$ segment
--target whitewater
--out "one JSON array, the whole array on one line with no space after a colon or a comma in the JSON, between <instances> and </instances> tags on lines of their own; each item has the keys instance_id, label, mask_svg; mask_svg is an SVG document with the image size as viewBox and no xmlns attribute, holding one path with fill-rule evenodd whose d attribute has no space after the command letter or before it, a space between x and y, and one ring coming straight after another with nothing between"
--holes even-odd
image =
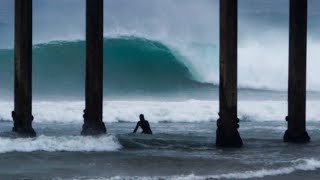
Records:
<instances>
[{"instance_id":1,"label":"whitewater","mask_svg":"<svg viewBox=\"0 0 320 180\"><path fill-rule=\"evenodd\" d=\"M145 114L151 123L172 122L209 122L218 120L219 102L217 101L213 101L193 100L172 102L150 101L114 101L104 101L103 118L105 122L136 122L140 113ZM83 121L82 113L85 103L84 101L35 101L33 104L33 114L35 118L34 122L45 123L82 123ZM246 121L255 121L259 122L264 121L283 121L287 113L287 101L270 101L240 101L238 105L238 115L241 120ZM320 106L320 101L307 101L307 112L306 112L308 121L315 122L319 121L320 113L318 109ZM0 117L1 121L12 121L11 116L11 112L13 108L13 102L0 102Z\"/></svg>"}]
</instances>

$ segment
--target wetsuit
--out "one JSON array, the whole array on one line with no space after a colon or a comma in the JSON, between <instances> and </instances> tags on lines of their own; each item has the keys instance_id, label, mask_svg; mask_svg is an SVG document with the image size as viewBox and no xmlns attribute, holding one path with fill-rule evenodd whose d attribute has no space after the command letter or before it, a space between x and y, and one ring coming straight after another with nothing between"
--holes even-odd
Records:
<instances>
[{"instance_id":1,"label":"wetsuit","mask_svg":"<svg viewBox=\"0 0 320 180\"><path fill-rule=\"evenodd\" d=\"M152 131L148 122L149 121L143 120L139 120L141 121L137 122L136 128L134 129L133 133L137 133L135 132L137 131L139 126L141 127L143 131L142 130L142 134L152 134Z\"/></svg>"}]
</instances>

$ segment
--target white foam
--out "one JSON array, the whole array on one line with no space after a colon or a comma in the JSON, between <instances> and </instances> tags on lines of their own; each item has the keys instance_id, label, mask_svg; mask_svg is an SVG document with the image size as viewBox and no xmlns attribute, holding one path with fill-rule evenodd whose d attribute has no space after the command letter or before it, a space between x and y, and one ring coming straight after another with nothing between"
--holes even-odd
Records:
<instances>
[{"instance_id":1,"label":"white foam","mask_svg":"<svg viewBox=\"0 0 320 180\"><path fill-rule=\"evenodd\" d=\"M238 50L238 74L239 78L238 83L239 87L244 88L275 90L283 91L287 90L288 72L288 33L282 29L278 28L273 28L269 31L256 33L253 37L247 38L245 42L240 42ZM148 32L130 31L119 27L108 32L107 37L132 36L144 38L161 42L171 48L180 62L184 64L189 70L193 78L199 82L219 84L219 41L205 42L199 42L193 39L174 37L169 36L165 32L164 34L160 33L156 35L147 33ZM309 37L308 41L307 68L307 90L314 91L319 91L320 87L320 83L317 78L317 76L319 64L317 60L318 54L318 50L320 47L319 42L312 37Z\"/></svg>"},{"instance_id":2,"label":"white foam","mask_svg":"<svg viewBox=\"0 0 320 180\"><path fill-rule=\"evenodd\" d=\"M136 122L140 113L143 113L150 122L156 123L165 121L172 122L190 122L211 121L215 121L218 117L219 104L218 101L211 101L189 100L188 101L174 102L142 101L105 101L103 117L105 122L116 122L121 121ZM33 114L35 118L34 122L46 122L69 123L82 123L83 121L82 112L84 108L84 101L37 101L33 103ZM240 119L254 121L284 121L285 117L287 114L287 101L240 101L238 107L238 114ZM319 121L320 113L318 109L320 106L320 101L307 101L307 121ZM8 121L12 121L11 114L13 107L13 102L0 102L0 119Z\"/></svg>"},{"instance_id":3,"label":"white foam","mask_svg":"<svg viewBox=\"0 0 320 180\"><path fill-rule=\"evenodd\" d=\"M226 174L211 176L210 176L206 178L219 179L223 178L232 179L242 179L257 178L261 178L267 176L272 176L290 174L296 171L312 171L320 168L320 161L313 159L300 159L292 162L295 164L289 167L285 167L277 169L263 169L255 171L250 171L231 173Z\"/></svg>"},{"instance_id":4,"label":"white foam","mask_svg":"<svg viewBox=\"0 0 320 180\"><path fill-rule=\"evenodd\" d=\"M239 86L246 88L267 89L287 91L288 71L288 46L289 48L288 32L277 29L271 29L270 31L259 34L261 37L256 38L257 33L245 43L242 43L239 47L239 60L238 64L239 74ZM320 87L320 84L316 77L318 71L316 68L319 62L317 60L318 55L319 43L312 39L314 37L309 37L308 41L307 68L307 90L319 91Z\"/></svg>"},{"instance_id":5,"label":"white foam","mask_svg":"<svg viewBox=\"0 0 320 180\"><path fill-rule=\"evenodd\" d=\"M16 138L16 139L0 137L0 153L17 152L22 152L45 151L52 152L57 151L83 152L89 152L116 151L122 148L120 144L114 136L108 135L97 137L72 136L47 136L41 135L35 138Z\"/></svg>"},{"instance_id":6,"label":"white foam","mask_svg":"<svg viewBox=\"0 0 320 180\"><path fill-rule=\"evenodd\" d=\"M118 176L110 178L92 178L90 179L99 180L120 180L124 179L129 180L156 180L160 179L173 180L194 180L217 179L243 179L262 178L268 176L272 176L285 175L290 174L296 171L313 171L320 168L320 161L315 159L298 159L300 160L292 161L293 165L289 167L285 167L276 169L264 169L253 171L238 172L216 175L200 176L192 174L190 175L165 176L149 177L122 177ZM75 178L73 179L77 179L79 178Z\"/></svg>"}]
</instances>

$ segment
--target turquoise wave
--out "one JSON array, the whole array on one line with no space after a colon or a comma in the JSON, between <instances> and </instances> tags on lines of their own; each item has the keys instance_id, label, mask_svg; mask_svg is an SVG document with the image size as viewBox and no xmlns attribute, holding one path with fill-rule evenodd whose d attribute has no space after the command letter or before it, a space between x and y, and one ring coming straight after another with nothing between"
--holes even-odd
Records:
<instances>
[{"instance_id":1,"label":"turquoise wave","mask_svg":"<svg viewBox=\"0 0 320 180\"><path fill-rule=\"evenodd\" d=\"M188 68L183 64L179 53L160 42L136 37L119 37L117 38L110 38L104 39L104 85L105 93L110 94L140 93L168 92L185 90L203 87L210 87L214 85L197 82L193 79ZM39 44L34 46L33 51L33 85L35 93L59 93L70 93L75 95L81 95L84 93L85 71L85 41L79 41L69 42L61 41L57 41L46 44ZM3 48L0 52L0 59L1 63L0 70L0 82L4 82L5 86L1 85L0 88L10 90L13 88L13 50L9 49L5 50Z\"/></svg>"}]
</instances>

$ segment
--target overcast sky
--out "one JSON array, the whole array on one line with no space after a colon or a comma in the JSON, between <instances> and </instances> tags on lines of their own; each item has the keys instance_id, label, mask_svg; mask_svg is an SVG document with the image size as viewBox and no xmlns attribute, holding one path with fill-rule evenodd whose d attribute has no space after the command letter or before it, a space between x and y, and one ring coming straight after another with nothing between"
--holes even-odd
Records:
<instances>
[{"instance_id":1,"label":"overcast sky","mask_svg":"<svg viewBox=\"0 0 320 180\"><path fill-rule=\"evenodd\" d=\"M190 39L194 41L208 42L217 41L218 37L218 11L219 9L218 4L219 0L105 0L105 35L115 33L137 33L144 36L153 37L168 36L183 39ZM85 29L85 0L33 0L34 16L33 15L34 29L34 43L51 41L52 40L65 40L84 39ZM278 24L276 28L286 30L288 24L289 0L239 0L239 32L242 34L241 39L247 34L264 31L270 27L270 24ZM1 38L0 47L13 45L13 9L14 0L0 0L0 34ZM311 16L320 15L320 0L309 0L309 5L310 9L309 14ZM311 19L311 24L319 23L317 17L313 23Z\"/></svg>"}]
</instances>

